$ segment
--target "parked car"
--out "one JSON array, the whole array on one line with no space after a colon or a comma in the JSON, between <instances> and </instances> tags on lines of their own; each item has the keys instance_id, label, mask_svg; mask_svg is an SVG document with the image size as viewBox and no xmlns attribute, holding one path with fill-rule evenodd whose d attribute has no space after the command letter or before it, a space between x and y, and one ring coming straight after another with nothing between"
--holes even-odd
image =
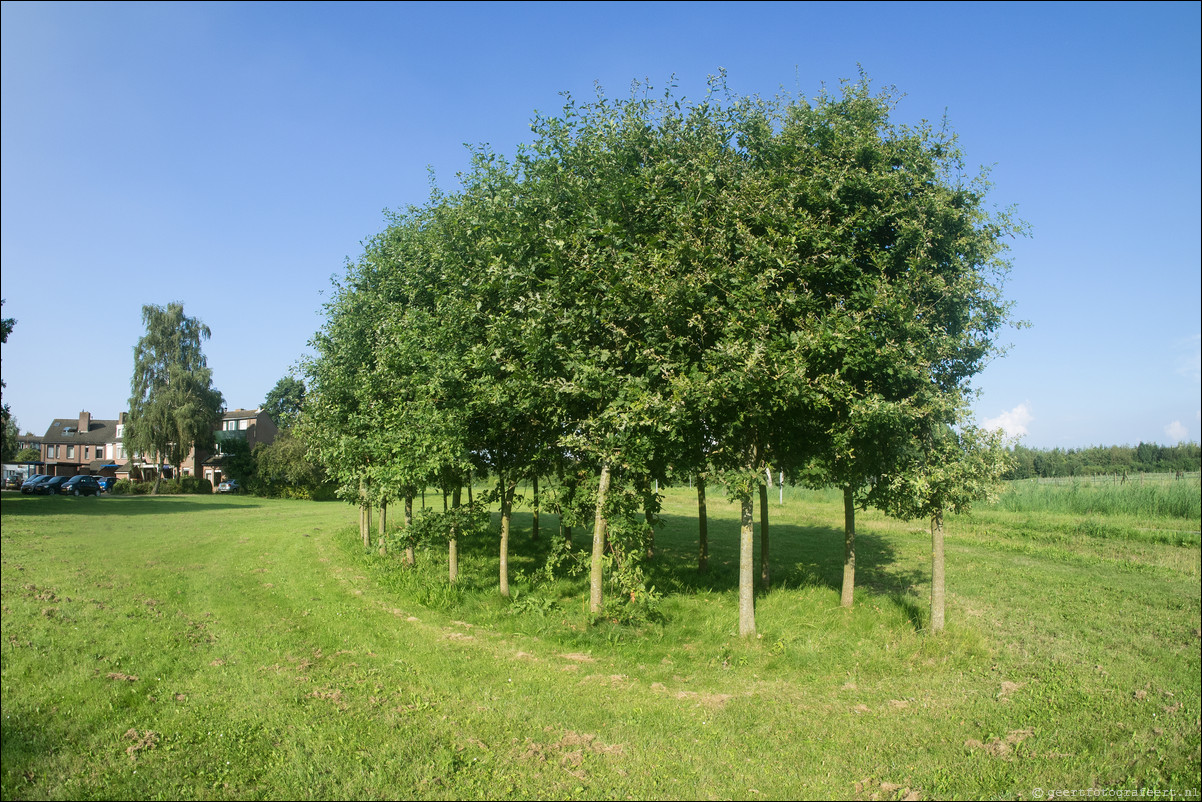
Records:
<instances>
[{"instance_id":1,"label":"parked car","mask_svg":"<svg viewBox=\"0 0 1202 802\"><path fill-rule=\"evenodd\" d=\"M98 476L96 478L102 492L106 492L110 491L117 480L113 477L108 477Z\"/></svg>"},{"instance_id":2,"label":"parked car","mask_svg":"<svg viewBox=\"0 0 1202 802\"><path fill-rule=\"evenodd\" d=\"M41 482L50 478L50 475L42 474L36 474L31 476L23 482L20 489L23 494L29 494L35 491L32 489Z\"/></svg>"},{"instance_id":3,"label":"parked car","mask_svg":"<svg viewBox=\"0 0 1202 802\"><path fill-rule=\"evenodd\" d=\"M68 481L68 477L62 476L51 476L47 478L35 485L32 492L41 495L52 495L56 494L61 486Z\"/></svg>"},{"instance_id":4,"label":"parked car","mask_svg":"<svg viewBox=\"0 0 1202 802\"><path fill-rule=\"evenodd\" d=\"M218 493L236 493L240 492L240 486L236 480L227 480L220 483L218 487Z\"/></svg>"},{"instance_id":5,"label":"parked car","mask_svg":"<svg viewBox=\"0 0 1202 802\"><path fill-rule=\"evenodd\" d=\"M85 496L89 495L98 496L102 491L100 485L95 476L89 475L77 475L72 477L62 484L58 489L58 494L65 495Z\"/></svg>"},{"instance_id":6,"label":"parked car","mask_svg":"<svg viewBox=\"0 0 1202 802\"><path fill-rule=\"evenodd\" d=\"M15 490L19 490L23 482L23 478L18 474L11 474L4 479L4 489Z\"/></svg>"}]
</instances>

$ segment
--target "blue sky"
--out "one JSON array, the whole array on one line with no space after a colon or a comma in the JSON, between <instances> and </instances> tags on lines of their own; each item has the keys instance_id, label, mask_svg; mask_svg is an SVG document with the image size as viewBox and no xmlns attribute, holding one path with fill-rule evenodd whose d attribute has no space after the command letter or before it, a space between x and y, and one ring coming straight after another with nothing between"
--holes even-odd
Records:
<instances>
[{"instance_id":1,"label":"blue sky","mask_svg":"<svg viewBox=\"0 0 1202 802\"><path fill-rule=\"evenodd\" d=\"M561 108L563 90L588 98L598 82L610 96L626 95L634 79L662 88L674 74L680 96L700 98L708 75L724 68L736 93L772 95L781 87L808 96L865 70L877 86L893 85L905 95L894 117L903 122L949 117L970 166L990 165L995 206L1015 206L1033 235L1013 243L1008 296L1030 328L1006 333L1012 349L978 376L978 419L1004 425L1036 448L1197 440L1202 433L1200 379L1200 4L871 4L588 4L83 4L4 3L2 14L2 313L18 322L3 351L4 397L23 430L44 433L51 420L84 411L110 419L126 407L142 304L179 301L213 330L204 350L229 407L255 407L307 349L335 275L385 223L383 211L425 201L431 169L446 190L469 162L464 143L487 143L505 155L530 138L529 119Z\"/></svg>"}]
</instances>

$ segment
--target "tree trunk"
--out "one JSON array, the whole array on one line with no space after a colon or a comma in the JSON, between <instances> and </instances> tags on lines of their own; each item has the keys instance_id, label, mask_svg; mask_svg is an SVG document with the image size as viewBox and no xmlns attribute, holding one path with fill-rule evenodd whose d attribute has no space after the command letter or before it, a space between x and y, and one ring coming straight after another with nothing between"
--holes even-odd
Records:
<instances>
[{"instance_id":1,"label":"tree trunk","mask_svg":"<svg viewBox=\"0 0 1202 802\"><path fill-rule=\"evenodd\" d=\"M382 557L387 554L386 538L385 538L387 514L387 501L382 501L379 511L378 532L378 543L379 553Z\"/></svg>"},{"instance_id":2,"label":"tree trunk","mask_svg":"<svg viewBox=\"0 0 1202 802\"><path fill-rule=\"evenodd\" d=\"M601 467L597 497L590 570L590 612L595 615L601 611L602 601L603 561L606 534L605 504L610 482L610 465L606 460Z\"/></svg>"},{"instance_id":3,"label":"tree trunk","mask_svg":"<svg viewBox=\"0 0 1202 802\"><path fill-rule=\"evenodd\" d=\"M945 600L946 596L945 581L944 550L944 537L942 513L937 511L932 518L931 526L932 540L932 582L931 605L931 630L934 635L943 631L945 623Z\"/></svg>"},{"instance_id":4,"label":"tree trunk","mask_svg":"<svg viewBox=\"0 0 1202 802\"><path fill-rule=\"evenodd\" d=\"M457 582L458 572L458 553L457 546L458 522L453 522L452 524L448 550L448 559L449 581L453 583ZM457 485L454 491L452 504L455 508L459 508L460 498L460 489Z\"/></svg>"},{"instance_id":5,"label":"tree trunk","mask_svg":"<svg viewBox=\"0 0 1202 802\"><path fill-rule=\"evenodd\" d=\"M468 481L467 486L469 507L474 506L473 495L473 486L474 480L473 473L470 469L468 472Z\"/></svg>"},{"instance_id":6,"label":"tree trunk","mask_svg":"<svg viewBox=\"0 0 1202 802\"><path fill-rule=\"evenodd\" d=\"M761 531L760 536L760 573L761 587L766 591L770 584L769 539L769 519L767 487L763 482L759 484L760 527Z\"/></svg>"},{"instance_id":7,"label":"tree trunk","mask_svg":"<svg viewBox=\"0 0 1202 802\"><path fill-rule=\"evenodd\" d=\"M559 533L561 538L566 545L568 552L573 548L572 536L572 528L566 525L563 509L561 507L559 515Z\"/></svg>"},{"instance_id":8,"label":"tree trunk","mask_svg":"<svg viewBox=\"0 0 1202 802\"><path fill-rule=\"evenodd\" d=\"M748 491L741 501L740 553L739 584L739 636L748 637L755 635L754 606L754 534L753 513L754 503L752 495Z\"/></svg>"},{"instance_id":9,"label":"tree trunk","mask_svg":"<svg viewBox=\"0 0 1202 802\"><path fill-rule=\"evenodd\" d=\"M850 608L853 603L853 596L855 581L855 511L853 491L850 486L843 487L845 520L845 554L841 596L841 606Z\"/></svg>"},{"instance_id":10,"label":"tree trunk","mask_svg":"<svg viewBox=\"0 0 1202 802\"><path fill-rule=\"evenodd\" d=\"M708 572L708 525L706 503L706 485L705 478L698 473L696 480L696 485L698 501L698 524L699 540L698 569L700 573Z\"/></svg>"},{"instance_id":11,"label":"tree trunk","mask_svg":"<svg viewBox=\"0 0 1202 802\"><path fill-rule=\"evenodd\" d=\"M508 550L512 510L513 489L506 485L502 472L499 478L501 490L501 519L499 579L500 594L507 599L510 595L508 579Z\"/></svg>"},{"instance_id":12,"label":"tree trunk","mask_svg":"<svg viewBox=\"0 0 1202 802\"><path fill-rule=\"evenodd\" d=\"M653 506L654 502L654 492L650 490L644 498L644 512L647 535L646 554L648 561L654 557L654 541L655 535Z\"/></svg>"},{"instance_id":13,"label":"tree trunk","mask_svg":"<svg viewBox=\"0 0 1202 802\"><path fill-rule=\"evenodd\" d=\"M405 563L411 566L415 564L415 558L414 547L412 541L408 539L408 534L413 522L413 502L414 498L412 492L406 492L405 498L404 519L407 535L407 543L405 551Z\"/></svg>"},{"instance_id":14,"label":"tree trunk","mask_svg":"<svg viewBox=\"0 0 1202 802\"><path fill-rule=\"evenodd\" d=\"M532 520L532 533L531 540L538 541L540 536L539 505L538 477L536 473L532 478L532 499L533 503Z\"/></svg>"}]
</instances>

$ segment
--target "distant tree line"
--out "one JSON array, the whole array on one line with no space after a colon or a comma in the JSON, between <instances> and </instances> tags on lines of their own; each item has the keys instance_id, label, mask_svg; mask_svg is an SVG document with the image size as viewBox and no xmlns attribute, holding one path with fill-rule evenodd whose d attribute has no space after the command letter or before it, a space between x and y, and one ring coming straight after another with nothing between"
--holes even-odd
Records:
<instances>
[{"instance_id":1,"label":"distant tree line","mask_svg":"<svg viewBox=\"0 0 1202 802\"><path fill-rule=\"evenodd\" d=\"M1094 446L1076 449L1037 449L1019 445L1012 446L1010 467L1002 478L1015 479L1100 475L1119 473L1197 472L1202 469L1202 447L1197 443L1183 443L1173 446L1164 446L1152 443L1141 442L1136 446Z\"/></svg>"}]
</instances>

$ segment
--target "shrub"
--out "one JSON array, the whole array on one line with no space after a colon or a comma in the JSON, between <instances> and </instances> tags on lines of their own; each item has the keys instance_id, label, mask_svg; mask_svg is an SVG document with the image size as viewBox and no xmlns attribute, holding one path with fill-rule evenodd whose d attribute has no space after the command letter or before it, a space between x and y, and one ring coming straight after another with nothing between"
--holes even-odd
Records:
<instances>
[{"instance_id":1,"label":"shrub","mask_svg":"<svg viewBox=\"0 0 1202 802\"><path fill-rule=\"evenodd\" d=\"M122 479L115 482L109 492L113 495L125 495L133 493L133 483L128 479Z\"/></svg>"}]
</instances>

